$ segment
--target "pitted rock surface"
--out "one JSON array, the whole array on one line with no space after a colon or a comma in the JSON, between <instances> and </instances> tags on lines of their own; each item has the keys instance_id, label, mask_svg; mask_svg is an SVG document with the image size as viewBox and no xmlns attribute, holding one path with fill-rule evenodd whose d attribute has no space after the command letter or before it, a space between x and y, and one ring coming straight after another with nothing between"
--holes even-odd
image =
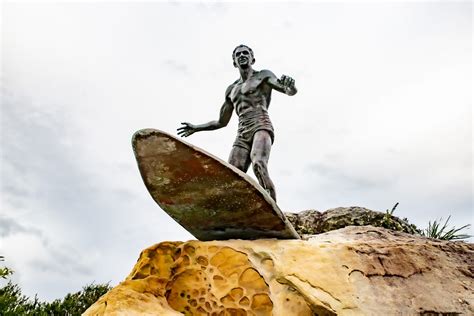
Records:
<instances>
[{"instance_id":1,"label":"pitted rock surface","mask_svg":"<svg viewBox=\"0 0 474 316\"><path fill-rule=\"evenodd\" d=\"M249 240L165 242L153 246L143 251L131 273L125 280L102 297L86 311L84 315L273 315L279 316L300 315L412 315L428 314L474 315L474 245L462 242L445 242L371 226L353 226L309 237L307 240Z\"/></svg>"},{"instance_id":2,"label":"pitted rock surface","mask_svg":"<svg viewBox=\"0 0 474 316\"><path fill-rule=\"evenodd\" d=\"M374 211L361 207L354 206L350 207L341 207L328 210L324 212L320 212L316 210L309 210L298 213L284 213L297 232L301 235L309 235L318 234L350 226L360 226L371 225L377 227L381 227L411 234L418 234L421 232L413 225L408 223L407 219L401 219L395 216L382 212Z\"/></svg>"}]
</instances>

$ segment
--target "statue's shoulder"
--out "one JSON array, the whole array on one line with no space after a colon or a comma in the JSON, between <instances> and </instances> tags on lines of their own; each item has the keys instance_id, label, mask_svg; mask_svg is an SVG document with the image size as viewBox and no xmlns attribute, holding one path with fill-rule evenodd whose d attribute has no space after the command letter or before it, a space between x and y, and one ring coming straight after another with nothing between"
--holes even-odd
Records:
<instances>
[{"instance_id":1,"label":"statue's shoulder","mask_svg":"<svg viewBox=\"0 0 474 316\"><path fill-rule=\"evenodd\" d=\"M265 69L258 71L258 76L263 80L267 79L268 78L276 78L275 74L272 71Z\"/></svg>"},{"instance_id":2,"label":"statue's shoulder","mask_svg":"<svg viewBox=\"0 0 474 316\"><path fill-rule=\"evenodd\" d=\"M228 86L225 93L226 97L229 97L230 94L235 85L239 82L239 79L236 80L231 84Z\"/></svg>"}]
</instances>

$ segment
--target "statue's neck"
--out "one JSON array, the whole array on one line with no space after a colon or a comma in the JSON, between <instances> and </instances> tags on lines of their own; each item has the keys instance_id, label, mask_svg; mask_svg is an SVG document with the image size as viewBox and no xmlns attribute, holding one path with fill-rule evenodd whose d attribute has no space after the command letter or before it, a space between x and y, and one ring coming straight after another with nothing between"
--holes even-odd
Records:
<instances>
[{"instance_id":1,"label":"statue's neck","mask_svg":"<svg viewBox=\"0 0 474 316\"><path fill-rule=\"evenodd\" d=\"M252 75L254 71L250 65L248 68L243 69L241 68L239 69L240 73L241 79L243 82L245 81Z\"/></svg>"}]
</instances>

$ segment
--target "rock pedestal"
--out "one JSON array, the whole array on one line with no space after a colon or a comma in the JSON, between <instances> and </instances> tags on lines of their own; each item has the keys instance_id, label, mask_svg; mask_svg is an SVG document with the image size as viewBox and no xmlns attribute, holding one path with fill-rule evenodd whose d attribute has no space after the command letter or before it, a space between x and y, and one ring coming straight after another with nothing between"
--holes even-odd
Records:
<instances>
[{"instance_id":1,"label":"rock pedestal","mask_svg":"<svg viewBox=\"0 0 474 316\"><path fill-rule=\"evenodd\" d=\"M129 276L89 308L84 315L291 315L360 315L474 314L474 245L461 242L445 242L371 226L349 227L310 237L306 240L278 240L272 239L249 241L240 240L214 241L163 242L144 250Z\"/></svg>"}]
</instances>

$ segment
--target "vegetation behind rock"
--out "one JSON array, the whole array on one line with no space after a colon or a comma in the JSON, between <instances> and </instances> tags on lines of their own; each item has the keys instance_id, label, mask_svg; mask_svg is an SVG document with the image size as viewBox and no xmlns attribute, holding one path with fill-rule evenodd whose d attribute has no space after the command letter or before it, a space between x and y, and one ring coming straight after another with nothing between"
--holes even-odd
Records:
<instances>
[{"instance_id":1,"label":"vegetation behind rock","mask_svg":"<svg viewBox=\"0 0 474 316\"><path fill-rule=\"evenodd\" d=\"M0 315L5 316L18 316L25 315L52 316L50 315L73 316L80 315L90 306L111 289L110 284L91 284L84 286L82 290L75 293L69 293L62 299L58 299L51 302L43 302L39 301L38 297L30 298L22 294L20 286L8 280L7 284L0 288ZM8 273L1 273L0 277L6 279L9 275L13 273L9 268L3 267L0 272L8 271Z\"/></svg>"}]
</instances>

